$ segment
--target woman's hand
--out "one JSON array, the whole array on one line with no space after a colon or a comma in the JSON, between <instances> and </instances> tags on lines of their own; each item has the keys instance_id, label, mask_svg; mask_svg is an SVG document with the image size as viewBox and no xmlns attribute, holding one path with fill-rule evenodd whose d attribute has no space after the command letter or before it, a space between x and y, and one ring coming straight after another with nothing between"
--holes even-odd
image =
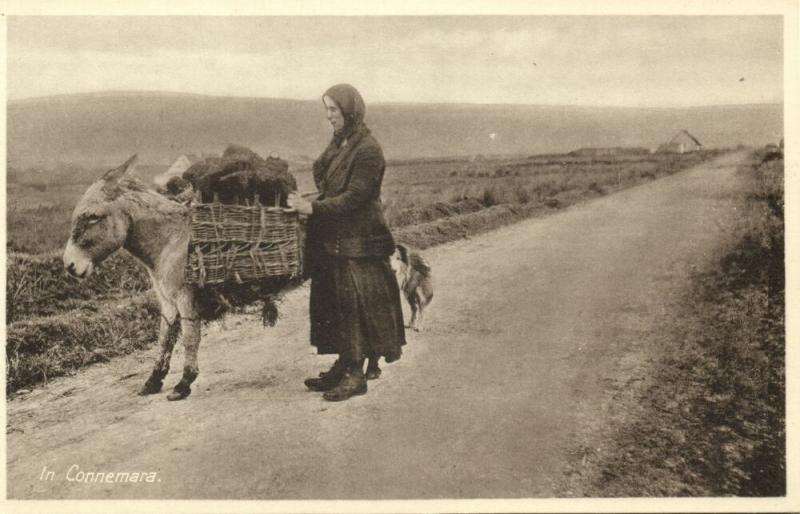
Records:
<instances>
[{"instance_id":1,"label":"woman's hand","mask_svg":"<svg viewBox=\"0 0 800 514\"><path fill-rule=\"evenodd\" d=\"M311 215L313 210L311 202L300 196L294 193L288 194L287 202L290 208L295 209L299 214L304 215Z\"/></svg>"}]
</instances>

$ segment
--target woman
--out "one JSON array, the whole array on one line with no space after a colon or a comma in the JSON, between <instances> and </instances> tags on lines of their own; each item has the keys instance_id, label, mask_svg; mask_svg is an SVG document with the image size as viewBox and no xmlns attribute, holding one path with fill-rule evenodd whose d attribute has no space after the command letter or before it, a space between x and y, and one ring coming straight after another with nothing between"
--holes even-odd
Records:
<instances>
[{"instance_id":1,"label":"woman","mask_svg":"<svg viewBox=\"0 0 800 514\"><path fill-rule=\"evenodd\" d=\"M400 359L405 337L398 285L389 263L395 244L383 215L380 194L385 165L381 148L364 124L365 104L355 87L340 83L326 91L323 100L333 131L332 141L313 165L313 176L320 195L312 203L298 196L290 196L289 204L302 214L310 215L307 225L307 243L311 280L310 306L311 342L319 354L338 354L338 358L329 371L304 382L313 391L324 391L325 400L339 401L367 392L367 383L363 368L365 358L370 358L370 378L378 376L377 361L382 356L387 363Z\"/></svg>"}]
</instances>

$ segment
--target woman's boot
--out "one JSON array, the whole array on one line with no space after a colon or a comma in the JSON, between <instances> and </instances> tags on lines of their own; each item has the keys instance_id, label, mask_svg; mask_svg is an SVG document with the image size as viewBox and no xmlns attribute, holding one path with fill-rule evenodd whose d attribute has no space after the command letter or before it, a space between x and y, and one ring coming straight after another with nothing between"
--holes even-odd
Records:
<instances>
[{"instance_id":1,"label":"woman's boot","mask_svg":"<svg viewBox=\"0 0 800 514\"><path fill-rule=\"evenodd\" d=\"M367 381L363 371L363 360L361 363L351 367L347 370L337 386L323 394L324 399L330 401L342 401L356 395L364 395L367 391Z\"/></svg>"},{"instance_id":2,"label":"woman's boot","mask_svg":"<svg viewBox=\"0 0 800 514\"><path fill-rule=\"evenodd\" d=\"M341 358L335 361L329 371L320 373L318 378L310 378L305 380L304 383L310 390L319 392L328 391L337 386L345 374L347 368L344 364Z\"/></svg>"},{"instance_id":3,"label":"woman's boot","mask_svg":"<svg viewBox=\"0 0 800 514\"><path fill-rule=\"evenodd\" d=\"M379 378L381 375L382 371L378 365L380 357L369 356L368 361L366 376L367 380L373 380Z\"/></svg>"}]
</instances>

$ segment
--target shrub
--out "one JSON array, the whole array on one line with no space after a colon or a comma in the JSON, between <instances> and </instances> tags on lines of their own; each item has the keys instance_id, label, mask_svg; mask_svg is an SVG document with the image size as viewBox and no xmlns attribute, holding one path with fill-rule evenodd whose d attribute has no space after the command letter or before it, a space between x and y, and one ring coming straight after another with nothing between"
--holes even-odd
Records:
<instances>
[{"instance_id":1,"label":"shrub","mask_svg":"<svg viewBox=\"0 0 800 514\"><path fill-rule=\"evenodd\" d=\"M518 203L525 204L529 203L531 199L531 194L529 190L523 187L519 187L515 189L516 198Z\"/></svg>"},{"instance_id":2,"label":"shrub","mask_svg":"<svg viewBox=\"0 0 800 514\"><path fill-rule=\"evenodd\" d=\"M605 190L602 186L598 185L596 181L594 181L589 184L587 188L589 191L593 191L599 194L605 194Z\"/></svg>"},{"instance_id":3,"label":"shrub","mask_svg":"<svg viewBox=\"0 0 800 514\"><path fill-rule=\"evenodd\" d=\"M496 205L500 203L500 201L497 190L494 186L490 186L485 188L482 195L481 199L481 203L486 207L490 207Z\"/></svg>"}]
</instances>

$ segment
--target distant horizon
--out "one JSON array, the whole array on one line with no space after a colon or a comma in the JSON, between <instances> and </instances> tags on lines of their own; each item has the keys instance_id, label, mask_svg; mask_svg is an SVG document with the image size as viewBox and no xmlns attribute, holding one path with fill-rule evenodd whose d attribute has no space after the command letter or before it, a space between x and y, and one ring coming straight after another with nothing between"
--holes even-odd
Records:
<instances>
[{"instance_id":1,"label":"distant horizon","mask_svg":"<svg viewBox=\"0 0 800 514\"><path fill-rule=\"evenodd\" d=\"M694 108L750 106L765 105L784 105L784 100L771 101L695 104L668 105L660 104L643 105L635 104L625 104L541 103L487 102L455 102L438 101L434 102L416 101L371 101L367 105L429 105L434 106L438 105L453 106L463 105L470 106L500 106L541 107L615 108L624 109L651 109L666 110ZM186 91L164 90L149 90L108 89L104 90L93 90L15 98L7 98L7 104L13 104L67 97L129 95L136 95L192 96L208 98L252 100L264 100L298 102L314 102L318 99L306 97L301 98L203 93Z\"/></svg>"},{"instance_id":2,"label":"distant horizon","mask_svg":"<svg viewBox=\"0 0 800 514\"><path fill-rule=\"evenodd\" d=\"M361 91L367 103L530 105L666 108L714 105L748 105L783 102L784 62L783 17L775 15L663 16L566 16L535 15L529 16L112 16L9 16L7 22L7 96L13 100L98 91L173 91L222 97L316 99L332 84L349 82Z\"/></svg>"},{"instance_id":3,"label":"distant horizon","mask_svg":"<svg viewBox=\"0 0 800 514\"><path fill-rule=\"evenodd\" d=\"M136 152L144 162L171 162L179 153L204 152L220 153L228 143L241 144L265 155L273 151L285 156L315 156L329 143L331 130L320 101L309 99L216 96L190 93L109 90L20 100L7 104L7 161L20 165L24 163L68 162L105 163L121 162ZM492 155L562 153L584 147L631 146L653 148L670 139L679 129L687 129L707 147L734 146L743 143L764 144L778 141L783 135L784 104L775 103L654 108L607 106L410 103L368 103L367 124L380 141L387 159L400 159L482 154Z\"/></svg>"}]
</instances>

